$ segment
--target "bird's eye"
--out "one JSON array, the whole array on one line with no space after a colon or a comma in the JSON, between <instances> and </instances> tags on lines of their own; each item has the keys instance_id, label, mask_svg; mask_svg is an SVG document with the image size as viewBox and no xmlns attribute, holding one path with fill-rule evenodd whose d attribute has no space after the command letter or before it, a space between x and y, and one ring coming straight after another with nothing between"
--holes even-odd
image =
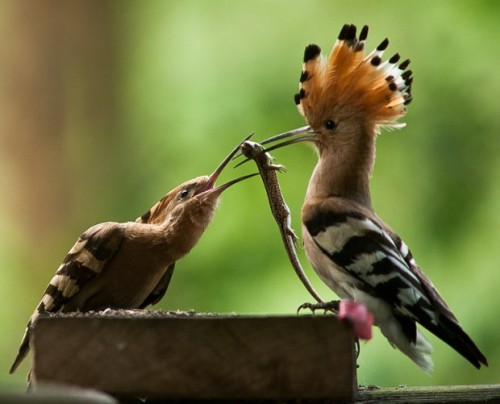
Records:
<instances>
[{"instance_id":1,"label":"bird's eye","mask_svg":"<svg viewBox=\"0 0 500 404\"><path fill-rule=\"evenodd\" d=\"M328 121L325 121L324 125L326 129L331 130L335 129L337 125L335 121L331 120L326 120Z\"/></svg>"},{"instance_id":2,"label":"bird's eye","mask_svg":"<svg viewBox=\"0 0 500 404\"><path fill-rule=\"evenodd\" d=\"M190 193L188 189L184 189L180 192L179 197L180 195L180 199L185 199L189 196L189 192Z\"/></svg>"}]
</instances>

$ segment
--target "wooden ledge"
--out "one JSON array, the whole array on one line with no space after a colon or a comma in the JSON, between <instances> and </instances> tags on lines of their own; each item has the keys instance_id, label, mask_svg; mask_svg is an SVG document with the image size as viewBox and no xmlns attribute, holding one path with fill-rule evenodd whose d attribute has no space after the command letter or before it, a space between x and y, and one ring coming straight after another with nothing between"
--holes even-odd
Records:
<instances>
[{"instance_id":1,"label":"wooden ledge","mask_svg":"<svg viewBox=\"0 0 500 404\"><path fill-rule=\"evenodd\" d=\"M356 403L378 403L382 402L401 403L431 403L435 404L450 403L500 403L500 384L494 385L463 385L449 386L415 387L377 388L360 388Z\"/></svg>"},{"instance_id":2,"label":"wooden ledge","mask_svg":"<svg viewBox=\"0 0 500 404\"><path fill-rule=\"evenodd\" d=\"M169 313L133 310L129 311L108 311L101 313L58 315L39 319L34 330L33 346L34 350L33 373L36 382L61 383L96 389L112 394L167 399L354 399L357 389L354 339L349 327L332 316L270 316L202 315L181 312Z\"/></svg>"}]
</instances>

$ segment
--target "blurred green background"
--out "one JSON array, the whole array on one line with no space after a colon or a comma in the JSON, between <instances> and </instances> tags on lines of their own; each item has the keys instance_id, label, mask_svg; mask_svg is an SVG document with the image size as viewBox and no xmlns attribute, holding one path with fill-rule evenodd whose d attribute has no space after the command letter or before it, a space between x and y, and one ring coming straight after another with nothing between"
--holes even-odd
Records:
<instances>
[{"instance_id":1,"label":"blurred green background","mask_svg":"<svg viewBox=\"0 0 500 404\"><path fill-rule=\"evenodd\" d=\"M405 119L407 129L380 135L371 192L377 212L408 242L418 261L490 362L489 368L478 371L445 344L430 335L434 350L435 371L429 377L390 345L378 331L370 343L363 343L359 363L359 383L387 386L500 383L499 347L500 221L500 73L500 3L495 1L267 1L211 1L0 1L0 189L0 261L1 279L0 388L22 390L29 360L12 377L7 374L30 315L52 275L79 234L96 222L134 220L171 188L189 178L210 173L233 146L252 130L257 140L304 124L292 100L297 89L304 46L312 42L329 51L343 23L369 24L368 50L376 46L387 36L390 40L387 57L396 52L411 58L414 75L414 100ZM155 308L258 314L294 313L299 304L311 300L289 266L259 178L255 178L226 191L214 221L192 253L177 264L173 282L164 300ZM289 170L281 178L283 192L293 212L294 228L300 232L300 210L307 182L316 160L311 148L299 145L273 153ZM301 258L312 281L325 297L335 298L310 269L302 253ZM222 181L253 170L251 164L243 169L225 171Z\"/></svg>"}]
</instances>

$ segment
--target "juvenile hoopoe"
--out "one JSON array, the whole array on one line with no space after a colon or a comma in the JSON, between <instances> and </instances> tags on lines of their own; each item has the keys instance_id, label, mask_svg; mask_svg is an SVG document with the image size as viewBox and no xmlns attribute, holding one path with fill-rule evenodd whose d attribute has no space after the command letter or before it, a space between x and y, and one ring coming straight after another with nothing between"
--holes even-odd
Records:
<instances>
[{"instance_id":1,"label":"juvenile hoopoe","mask_svg":"<svg viewBox=\"0 0 500 404\"><path fill-rule=\"evenodd\" d=\"M364 49L369 27L364 26L357 38L355 25L344 25L328 58L321 55L321 49L316 45L308 45L305 50L303 68L300 76L299 93L294 96L299 111L310 125L266 139L263 144L301 134L267 150L304 141L313 142L318 154L318 160L309 182L302 211L302 230L306 255L319 276L339 297L362 303L373 313L375 322L392 345L398 348L426 372L432 370L431 346L415 325L419 323L452 347L478 368L487 364L486 358L467 334L431 282L418 266L406 244L375 213L372 207L369 186L375 151L375 138L382 127L401 128L404 124L395 122L407 112L405 107L411 100L412 71L407 69L410 60L405 60L398 65L400 57L397 53L387 61L382 62L382 54L390 42L385 38L376 49L365 56Z\"/></svg>"},{"instance_id":2,"label":"juvenile hoopoe","mask_svg":"<svg viewBox=\"0 0 500 404\"><path fill-rule=\"evenodd\" d=\"M47 288L29 321L17 355L9 373L13 373L29 352L30 335L36 319L43 313L100 310L108 308L144 308L149 305L157 303L164 295L171 279L176 261L186 255L196 244L213 218L221 193L232 185L257 174L246 175L216 187L215 182L224 168L240 148L239 144L210 176L201 176L188 181L174 188L149 210L134 222L119 223L107 222L94 225L82 234L62 262Z\"/></svg>"}]
</instances>

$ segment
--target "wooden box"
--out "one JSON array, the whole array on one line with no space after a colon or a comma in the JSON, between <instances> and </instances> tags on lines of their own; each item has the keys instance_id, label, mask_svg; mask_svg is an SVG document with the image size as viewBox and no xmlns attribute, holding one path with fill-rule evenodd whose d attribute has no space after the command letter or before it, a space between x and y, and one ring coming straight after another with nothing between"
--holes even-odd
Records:
<instances>
[{"instance_id":1,"label":"wooden box","mask_svg":"<svg viewBox=\"0 0 500 404\"><path fill-rule=\"evenodd\" d=\"M33 374L36 382L62 383L92 388L112 394L165 399L312 399L329 398L354 399L357 389L354 338L348 326L332 315L276 316L221 316L143 311L108 311L101 313L59 315L39 319L35 328L33 343L34 351Z\"/></svg>"}]
</instances>

